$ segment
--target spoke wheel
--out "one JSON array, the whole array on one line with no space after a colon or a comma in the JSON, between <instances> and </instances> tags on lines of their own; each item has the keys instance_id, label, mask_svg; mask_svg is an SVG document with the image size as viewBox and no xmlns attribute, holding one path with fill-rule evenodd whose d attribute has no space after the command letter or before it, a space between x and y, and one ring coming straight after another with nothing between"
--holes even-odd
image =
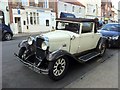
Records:
<instances>
[{"instance_id":1,"label":"spoke wheel","mask_svg":"<svg viewBox=\"0 0 120 90\"><path fill-rule=\"evenodd\" d=\"M103 56L106 50L106 44L104 43L100 43L98 49L97 50L100 54L100 56Z\"/></svg>"},{"instance_id":2,"label":"spoke wheel","mask_svg":"<svg viewBox=\"0 0 120 90\"><path fill-rule=\"evenodd\" d=\"M101 46L100 53L102 55L105 53L106 47L105 43L104 42Z\"/></svg>"},{"instance_id":3,"label":"spoke wheel","mask_svg":"<svg viewBox=\"0 0 120 90\"><path fill-rule=\"evenodd\" d=\"M49 67L49 74L50 78L54 80L58 80L62 79L67 71L68 67L68 63L69 63L67 58L65 57L61 57L52 62L50 62Z\"/></svg>"},{"instance_id":4,"label":"spoke wheel","mask_svg":"<svg viewBox=\"0 0 120 90\"><path fill-rule=\"evenodd\" d=\"M20 48L19 53L18 54L19 58L23 59L24 57L24 53L25 55L26 48Z\"/></svg>"},{"instance_id":5,"label":"spoke wheel","mask_svg":"<svg viewBox=\"0 0 120 90\"><path fill-rule=\"evenodd\" d=\"M6 33L4 36L4 39L9 41L10 40L12 39L12 35L10 33Z\"/></svg>"},{"instance_id":6,"label":"spoke wheel","mask_svg":"<svg viewBox=\"0 0 120 90\"><path fill-rule=\"evenodd\" d=\"M53 74L56 76L60 76L63 72L65 70L65 66L66 64L65 59L61 58L59 59L55 62L55 63L53 67Z\"/></svg>"}]
</instances>

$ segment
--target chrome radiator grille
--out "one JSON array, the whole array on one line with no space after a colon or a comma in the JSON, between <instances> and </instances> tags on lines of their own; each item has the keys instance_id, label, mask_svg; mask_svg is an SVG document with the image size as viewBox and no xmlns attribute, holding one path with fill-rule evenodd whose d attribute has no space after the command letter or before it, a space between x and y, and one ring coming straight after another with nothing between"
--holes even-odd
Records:
<instances>
[{"instance_id":1,"label":"chrome radiator grille","mask_svg":"<svg viewBox=\"0 0 120 90\"><path fill-rule=\"evenodd\" d=\"M44 39L40 37L41 38L37 38L36 41L36 54L37 58L42 59L42 61L45 57L45 51L41 49L42 41L43 43Z\"/></svg>"}]
</instances>

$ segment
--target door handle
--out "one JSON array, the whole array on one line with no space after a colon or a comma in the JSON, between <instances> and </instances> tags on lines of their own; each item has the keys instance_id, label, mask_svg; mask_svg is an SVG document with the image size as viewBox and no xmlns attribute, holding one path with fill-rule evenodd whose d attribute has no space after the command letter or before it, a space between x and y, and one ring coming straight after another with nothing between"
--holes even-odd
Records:
<instances>
[{"instance_id":1,"label":"door handle","mask_svg":"<svg viewBox=\"0 0 120 90\"><path fill-rule=\"evenodd\" d=\"M71 39L72 40L74 40L76 37L73 35Z\"/></svg>"}]
</instances>

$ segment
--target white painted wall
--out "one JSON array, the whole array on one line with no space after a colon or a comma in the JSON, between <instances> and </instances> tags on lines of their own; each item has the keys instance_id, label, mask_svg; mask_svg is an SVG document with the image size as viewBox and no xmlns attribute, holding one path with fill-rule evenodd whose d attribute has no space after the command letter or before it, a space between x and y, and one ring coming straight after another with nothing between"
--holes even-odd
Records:
<instances>
[{"instance_id":1,"label":"white painted wall","mask_svg":"<svg viewBox=\"0 0 120 90\"><path fill-rule=\"evenodd\" d=\"M32 8L27 7L29 8L25 8L25 10L20 10L21 13L18 15L18 13L17 9L13 9L13 26L12 24L14 31L13 29L14 33L14 34L18 34L18 27L16 25L15 21L15 17L20 17L21 19L21 26L22 32L28 33L29 32L42 32L51 31L53 26L55 29L56 24L55 26L56 23L55 18L56 18L56 14L55 13L50 11L51 10L47 10L35 8L32 7ZM31 24L30 21L30 12L33 12L31 13L35 12L36 14L39 13L39 25L38 23L36 24ZM29 23L28 25L27 23L27 16L26 11L28 13ZM46 26L46 20L49 20L49 26ZM24 22L26 22L25 26L24 23ZM36 16L36 20L37 22L37 18ZM28 30L27 28L28 26Z\"/></svg>"},{"instance_id":2,"label":"white painted wall","mask_svg":"<svg viewBox=\"0 0 120 90\"><path fill-rule=\"evenodd\" d=\"M60 1L58 1L58 17L60 17L60 13L63 12L70 13L74 14L77 18L84 18L85 14L85 8L83 7L71 4ZM72 9L73 5L75 9L73 13ZM79 12L79 8L81 8L81 12ZM66 9L65 11L65 6L64 6L66 3Z\"/></svg>"},{"instance_id":3,"label":"white painted wall","mask_svg":"<svg viewBox=\"0 0 120 90\"><path fill-rule=\"evenodd\" d=\"M79 1L84 5L85 5L86 8L85 13L85 17L88 18L93 18L98 17L100 20L101 16L101 0L77 0ZM95 9L95 12L92 11ZM90 8L90 12L89 10Z\"/></svg>"},{"instance_id":4,"label":"white painted wall","mask_svg":"<svg viewBox=\"0 0 120 90\"><path fill-rule=\"evenodd\" d=\"M0 0L0 10L4 12L5 22L5 24L9 25L7 24L10 23L9 12L10 11L6 11L6 7L8 7L8 0L3 1L5 0Z\"/></svg>"},{"instance_id":5,"label":"white painted wall","mask_svg":"<svg viewBox=\"0 0 120 90\"><path fill-rule=\"evenodd\" d=\"M119 0L118 7L118 20L120 24L120 2Z\"/></svg>"}]
</instances>

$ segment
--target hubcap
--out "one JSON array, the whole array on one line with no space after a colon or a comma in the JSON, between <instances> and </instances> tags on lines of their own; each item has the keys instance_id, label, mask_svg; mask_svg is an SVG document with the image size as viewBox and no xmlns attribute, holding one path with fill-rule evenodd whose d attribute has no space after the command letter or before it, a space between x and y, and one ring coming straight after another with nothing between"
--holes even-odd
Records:
<instances>
[{"instance_id":1,"label":"hubcap","mask_svg":"<svg viewBox=\"0 0 120 90\"><path fill-rule=\"evenodd\" d=\"M101 49L101 54L103 54L105 50L105 44L102 44Z\"/></svg>"},{"instance_id":2,"label":"hubcap","mask_svg":"<svg viewBox=\"0 0 120 90\"><path fill-rule=\"evenodd\" d=\"M22 59L25 59L27 51L26 49L25 51L22 55Z\"/></svg>"},{"instance_id":3,"label":"hubcap","mask_svg":"<svg viewBox=\"0 0 120 90\"><path fill-rule=\"evenodd\" d=\"M55 63L53 67L53 73L55 76L59 76L63 73L65 69L66 63L65 59L61 58L59 59L58 59Z\"/></svg>"},{"instance_id":4,"label":"hubcap","mask_svg":"<svg viewBox=\"0 0 120 90\"><path fill-rule=\"evenodd\" d=\"M6 40L10 40L11 39L11 35L10 34L6 34L5 37Z\"/></svg>"}]
</instances>

